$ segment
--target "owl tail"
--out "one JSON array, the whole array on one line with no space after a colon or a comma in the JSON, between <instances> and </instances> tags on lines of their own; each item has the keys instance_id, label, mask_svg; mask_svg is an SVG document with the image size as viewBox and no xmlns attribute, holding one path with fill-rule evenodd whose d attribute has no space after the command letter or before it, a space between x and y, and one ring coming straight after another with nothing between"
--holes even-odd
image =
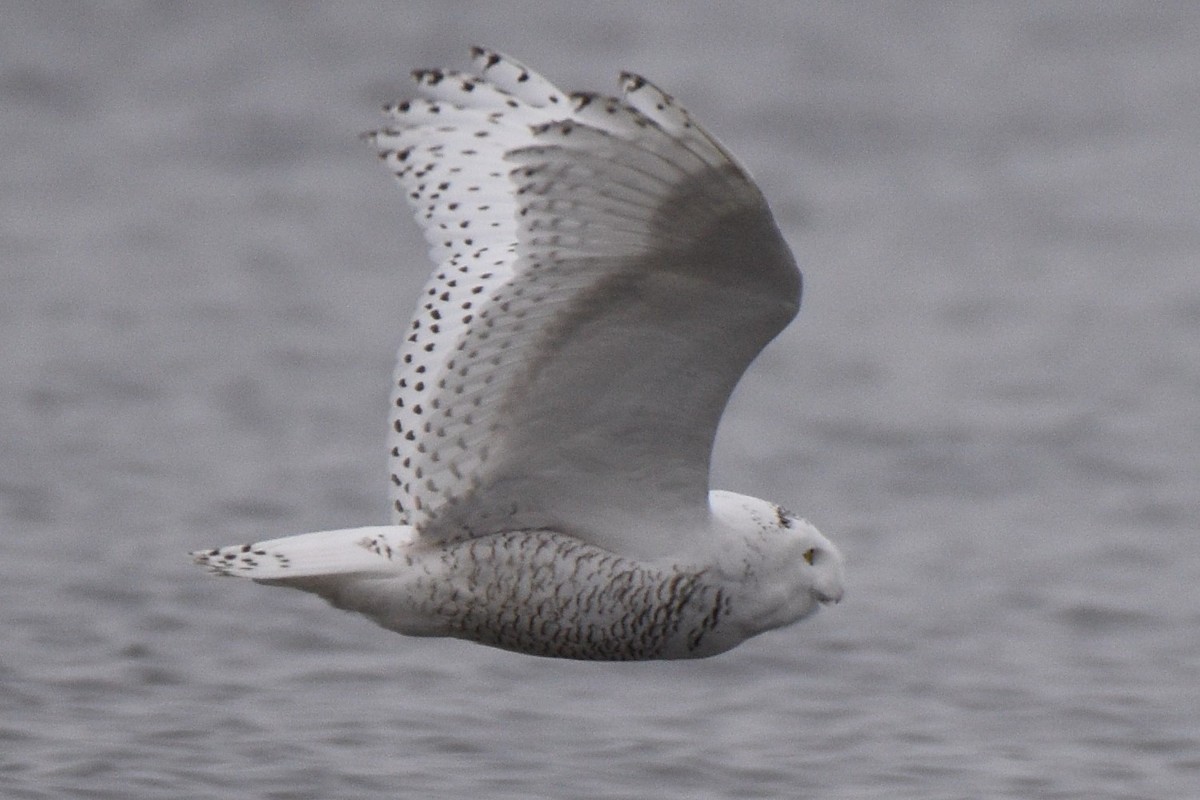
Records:
<instances>
[{"instance_id":1,"label":"owl tail","mask_svg":"<svg viewBox=\"0 0 1200 800\"><path fill-rule=\"evenodd\" d=\"M401 571L407 563L407 552L416 539L416 530L409 526L380 526L315 532L252 543L194 551L190 554L198 565L206 567L215 574L267 581L286 581L290 579L362 573L385 575Z\"/></svg>"}]
</instances>

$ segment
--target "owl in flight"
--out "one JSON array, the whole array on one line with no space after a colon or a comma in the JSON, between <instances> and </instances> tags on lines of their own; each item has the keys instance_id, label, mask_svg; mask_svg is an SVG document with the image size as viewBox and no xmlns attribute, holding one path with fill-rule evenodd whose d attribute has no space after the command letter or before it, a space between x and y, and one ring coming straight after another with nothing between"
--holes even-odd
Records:
<instances>
[{"instance_id":1,"label":"owl in flight","mask_svg":"<svg viewBox=\"0 0 1200 800\"><path fill-rule=\"evenodd\" d=\"M736 382L761 350L798 312L802 277L759 189L728 152L667 95L638 75L621 74L621 96L563 92L529 68L494 51L473 47L471 72L415 71L418 97L387 107L387 126L367 136L385 165L400 180L437 265L405 333L391 394L390 463L392 525L325 531L193 552L194 560L216 573L302 589L405 635L455 637L531 655L598 660L698 658L722 653L756 634L796 622L843 595L843 560L835 546L807 522L769 501L709 488L709 460L719 419Z\"/></svg>"}]
</instances>

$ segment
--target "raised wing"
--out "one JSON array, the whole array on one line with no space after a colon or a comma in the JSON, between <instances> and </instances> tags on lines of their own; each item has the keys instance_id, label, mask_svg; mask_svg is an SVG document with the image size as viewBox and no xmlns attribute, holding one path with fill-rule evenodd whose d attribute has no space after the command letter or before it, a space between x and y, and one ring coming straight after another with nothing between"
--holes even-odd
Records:
<instances>
[{"instance_id":1,"label":"raised wing","mask_svg":"<svg viewBox=\"0 0 1200 800\"><path fill-rule=\"evenodd\" d=\"M561 92L524 66L490 51L474 49L475 76L429 70L415 73L422 98L389 109L394 126L371 135L382 156L404 185L439 267L430 280L399 357L391 434L391 466L396 524L414 524L423 536L441 541L533 526L560 529L617 552L647 559L688 547L682 533L707 528L708 465L717 423L734 386L752 359L797 313L801 277L760 193L735 161L670 98L638 76L622 75L623 99Z\"/></svg>"}]
</instances>

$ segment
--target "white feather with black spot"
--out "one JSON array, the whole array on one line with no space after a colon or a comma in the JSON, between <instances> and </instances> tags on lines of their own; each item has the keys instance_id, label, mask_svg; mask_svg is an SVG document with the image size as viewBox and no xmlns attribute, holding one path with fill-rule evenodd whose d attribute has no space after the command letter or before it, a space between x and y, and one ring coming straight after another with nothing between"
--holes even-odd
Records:
<instances>
[{"instance_id":1,"label":"white feather with black spot","mask_svg":"<svg viewBox=\"0 0 1200 800\"><path fill-rule=\"evenodd\" d=\"M661 518L667 530L704 522L709 450L717 422L733 385L756 353L796 313L799 276L758 191L726 152L666 95L636 75L622 74L623 99L587 93L568 95L517 62L477 48L474 75L437 70L414 72L420 97L387 109L393 126L372 135L384 160L402 182L439 267L427 285L399 356L391 435L392 494L397 524L412 524L432 540L452 540L520 526L549 525L571 530L602 545L647 554L669 552L679 541L624 541L614 528ZM720 220L727 220L723 233L741 236L738 254L704 244ZM758 262L736 275L741 258ZM626 429L635 418L642 431ZM623 370L620 360L639 361Z\"/></svg>"},{"instance_id":2,"label":"white feather with black spot","mask_svg":"<svg viewBox=\"0 0 1200 800\"><path fill-rule=\"evenodd\" d=\"M370 137L403 185L438 266L425 288L399 354L392 414L391 461L395 525L328 531L193 552L194 561L218 573L303 589L406 635L452 636L536 655L596 659L694 658L719 653L758 633L797 621L842 596L843 566L838 550L810 525L769 501L709 489L708 464L717 424L734 385L757 353L797 313L801 277L759 191L727 152L666 94L635 75L622 74L623 98L565 93L514 60L476 47L473 75L437 70L415 72L420 97L388 108L389 126Z\"/></svg>"}]
</instances>

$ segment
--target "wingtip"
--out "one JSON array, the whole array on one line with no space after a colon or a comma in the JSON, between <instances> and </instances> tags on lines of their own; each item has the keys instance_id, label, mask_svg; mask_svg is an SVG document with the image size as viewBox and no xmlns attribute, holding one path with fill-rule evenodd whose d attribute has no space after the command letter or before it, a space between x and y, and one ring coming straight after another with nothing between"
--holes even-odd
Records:
<instances>
[{"instance_id":1,"label":"wingtip","mask_svg":"<svg viewBox=\"0 0 1200 800\"><path fill-rule=\"evenodd\" d=\"M504 58L501 54L494 49L473 44L470 48L470 54L473 61L477 62L482 72L498 63Z\"/></svg>"},{"instance_id":2,"label":"wingtip","mask_svg":"<svg viewBox=\"0 0 1200 800\"><path fill-rule=\"evenodd\" d=\"M642 88L650 83L646 78L636 73L628 71L621 71L619 74L619 83L624 92L633 92Z\"/></svg>"},{"instance_id":3,"label":"wingtip","mask_svg":"<svg viewBox=\"0 0 1200 800\"><path fill-rule=\"evenodd\" d=\"M427 68L425 69L415 69L410 73L412 78L418 85L431 86L435 86L441 82L446 76L446 72L438 68Z\"/></svg>"}]
</instances>

